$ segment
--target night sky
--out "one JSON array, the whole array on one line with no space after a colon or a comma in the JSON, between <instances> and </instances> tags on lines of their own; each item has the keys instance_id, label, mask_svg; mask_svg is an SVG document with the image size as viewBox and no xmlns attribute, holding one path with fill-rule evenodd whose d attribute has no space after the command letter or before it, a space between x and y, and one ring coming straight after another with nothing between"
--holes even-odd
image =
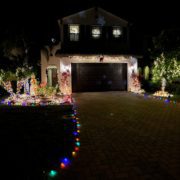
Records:
<instances>
[{"instance_id":1,"label":"night sky","mask_svg":"<svg viewBox=\"0 0 180 180\"><path fill-rule=\"evenodd\" d=\"M7 2L0 7L1 23L0 31L2 37L4 29L10 29L15 32L23 27L28 35L29 34L35 41L41 41L49 38L54 35L57 30L57 21L58 17L61 17L75 13L82 10L90 8L96 6L100 7L117 15L125 19L131 23L134 30L138 33L142 35L154 35L159 33L163 29L180 28L179 5L173 0L167 2L163 1L153 0L147 0L143 2L139 0L133 1L128 0L124 1L118 0L65 0L53 1L43 2L38 0L29 2L24 0L24 3L16 1L17 2Z\"/></svg>"}]
</instances>

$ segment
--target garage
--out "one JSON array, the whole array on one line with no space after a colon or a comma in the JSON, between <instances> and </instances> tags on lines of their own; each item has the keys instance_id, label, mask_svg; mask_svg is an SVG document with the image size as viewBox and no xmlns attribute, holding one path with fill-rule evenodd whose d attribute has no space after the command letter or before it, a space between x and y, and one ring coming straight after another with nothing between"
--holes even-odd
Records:
<instances>
[{"instance_id":1,"label":"garage","mask_svg":"<svg viewBox=\"0 0 180 180\"><path fill-rule=\"evenodd\" d=\"M102 91L126 91L127 89L127 63L72 63L71 65L72 79L72 91L75 92L83 92Z\"/></svg>"}]
</instances>

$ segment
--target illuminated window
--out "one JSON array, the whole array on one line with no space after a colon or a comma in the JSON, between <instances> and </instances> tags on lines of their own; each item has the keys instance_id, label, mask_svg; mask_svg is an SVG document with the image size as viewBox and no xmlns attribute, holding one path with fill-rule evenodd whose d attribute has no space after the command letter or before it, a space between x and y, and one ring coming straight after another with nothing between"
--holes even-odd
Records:
<instances>
[{"instance_id":1,"label":"illuminated window","mask_svg":"<svg viewBox=\"0 0 180 180\"><path fill-rule=\"evenodd\" d=\"M69 28L70 41L79 41L79 25L70 25Z\"/></svg>"},{"instance_id":2,"label":"illuminated window","mask_svg":"<svg viewBox=\"0 0 180 180\"><path fill-rule=\"evenodd\" d=\"M96 39L100 38L101 34L101 28L99 27L93 27L92 30L92 37Z\"/></svg>"},{"instance_id":3,"label":"illuminated window","mask_svg":"<svg viewBox=\"0 0 180 180\"><path fill-rule=\"evenodd\" d=\"M117 38L119 38L122 34L122 29L119 27L113 27L113 32L112 32L114 37Z\"/></svg>"}]
</instances>

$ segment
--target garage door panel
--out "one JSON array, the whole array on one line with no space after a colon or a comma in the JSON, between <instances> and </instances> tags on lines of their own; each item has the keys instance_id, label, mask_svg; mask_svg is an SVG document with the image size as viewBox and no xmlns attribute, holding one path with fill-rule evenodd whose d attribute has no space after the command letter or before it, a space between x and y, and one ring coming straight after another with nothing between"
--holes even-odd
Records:
<instances>
[{"instance_id":1,"label":"garage door panel","mask_svg":"<svg viewBox=\"0 0 180 180\"><path fill-rule=\"evenodd\" d=\"M102 91L121 90L127 90L127 64L123 63L76 63L72 63L72 88L73 92L92 91Z\"/></svg>"}]
</instances>

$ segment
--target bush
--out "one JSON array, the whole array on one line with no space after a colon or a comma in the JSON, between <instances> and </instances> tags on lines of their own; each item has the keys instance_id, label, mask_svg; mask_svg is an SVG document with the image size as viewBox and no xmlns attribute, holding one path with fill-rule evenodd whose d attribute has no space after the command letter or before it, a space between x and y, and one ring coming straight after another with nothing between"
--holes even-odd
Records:
<instances>
[{"instance_id":1,"label":"bush","mask_svg":"<svg viewBox=\"0 0 180 180\"><path fill-rule=\"evenodd\" d=\"M161 89L161 84L159 83L155 83L151 81L143 80L143 84L142 88L147 92L153 93L156 92L156 91Z\"/></svg>"},{"instance_id":2,"label":"bush","mask_svg":"<svg viewBox=\"0 0 180 180\"><path fill-rule=\"evenodd\" d=\"M180 82L174 82L172 83L167 85L167 91L171 93L176 95L180 95Z\"/></svg>"},{"instance_id":3,"label":"bush","mask_svg":"<svg viewBox=\"0 0 180 180\"><path fill-rule=\"evenodd\" d=\"M37 91L38 95L43 96L51 96L56 94L57 92L57 88L55 87L50 87L46 86L40 87L40 85L37 89Z\"/></svg>"},{"instance_id":4,"label":"bush","mask_svg":"<svg viewBox=\"0 0 180 180\"><path fill-rule=\"evenodd\" d=\"M144 78L145 80L149 80L150 70L148 66L145 66L144 69Z\"/></svg>"}]
</instances>

